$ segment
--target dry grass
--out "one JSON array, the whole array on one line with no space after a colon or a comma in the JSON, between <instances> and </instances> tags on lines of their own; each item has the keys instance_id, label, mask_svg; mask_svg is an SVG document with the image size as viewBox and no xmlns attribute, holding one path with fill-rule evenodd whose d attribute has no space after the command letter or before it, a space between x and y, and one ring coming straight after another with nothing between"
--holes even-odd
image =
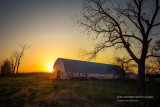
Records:
<instances>
[{"instance_id":1,"label":"dry grass","mask_svg":"<svg viewBox=\"0 0 160 107\"><path fill-rule=\"evenodd\" d=\"M111 81L113 80L105 81L84 81L62 80L54 80L54 82L51 78L51 74L44 74L40 74L27 76L14 77L10 77L0 78L0 107L7 106L12 106L17 107L22 106L27 107L31 106L36 107L53 107L60 106L71 107L75 107L88 106L86 107L99 106L103 107L110 106L138 106L140 105L137 103L119 103L116 101L117 95L137 95L136 86L136 81L131 81L126 84L122 81ZM160 94L159 89L160 84L159 82L155 82L151 84L147 84L147 91L148 95L152 95L156 97L157 98L159 98ZM159 105L159 100L155 100L157 101L148 101L150 102L143 101L139 104L145 107L146 104L155 106Z\"/></svg>"}]
</instances>

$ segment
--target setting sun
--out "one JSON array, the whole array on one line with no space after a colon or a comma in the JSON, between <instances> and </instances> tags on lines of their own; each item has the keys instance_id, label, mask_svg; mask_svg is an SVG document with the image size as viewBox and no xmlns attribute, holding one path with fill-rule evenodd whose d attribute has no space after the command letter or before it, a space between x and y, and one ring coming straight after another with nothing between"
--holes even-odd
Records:
<instances>
[{"instance_id":1,"label":"setting sun","mask_svg":"<svg viewBox=\"0 0 160 107\"><path fill-rule=\"evenodd\" d=\"M50 66L48 70L50 71L48 72L52 72L53 70L53 66Z\"/></svg>"}]
</instances>

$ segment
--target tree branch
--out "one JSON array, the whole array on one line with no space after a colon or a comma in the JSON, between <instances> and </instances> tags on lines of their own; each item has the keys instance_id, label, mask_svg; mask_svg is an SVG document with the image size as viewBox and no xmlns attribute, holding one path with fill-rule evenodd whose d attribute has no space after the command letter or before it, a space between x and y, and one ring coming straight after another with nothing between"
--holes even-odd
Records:
<instances>
[{"instance_id":1,"label":"tree branch","mask_svg":"<svg viewBox=\"0 0 160 107\"><path fill-rule=\"evenodd\" d=\"M133 35L124 35L122 36L127 37L134 38L142 43L143 41L139 38Z\"/></svg>"}]
</instances>

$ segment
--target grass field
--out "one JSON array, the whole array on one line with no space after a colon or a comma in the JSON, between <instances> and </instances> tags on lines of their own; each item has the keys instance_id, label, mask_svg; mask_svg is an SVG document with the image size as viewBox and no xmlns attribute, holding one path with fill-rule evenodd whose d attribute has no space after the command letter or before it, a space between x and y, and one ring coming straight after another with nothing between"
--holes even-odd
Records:
<instances>
[{"instance_id":1,"label":"grass field","mask_svg":"<svg viewBox=\"0 0 160 107\"><path fill-rule=\"evenodd\" d=\"M136 80L128 81L128 83L127 84L122 81L118 80L104 80L106 81L98 80L75 81L73 80L52 80L52 78L51 74L47 73L38 73L40 74L36 74L28 76L6 77L0 78L0 107L7 106L12 106L16 107L23 106L27 107L34 106L46 107L65 106L65 107L69 106L74 107L84 106L95 107L100 106L104 107L113 106L117 107L122 106L120 107L128 106L132 107L137 106L150 106L152 105L153 107L160 106L159 104L160 100L159 99L160 93L159 88L160 90L160 82L158 81L150 83L147 83L147 96L154 96L154 98L152 99L146 99L142 98L137 102L117 102L117 96L136 96L138 95L136 89Z\"/></svg>"}]
</instances>

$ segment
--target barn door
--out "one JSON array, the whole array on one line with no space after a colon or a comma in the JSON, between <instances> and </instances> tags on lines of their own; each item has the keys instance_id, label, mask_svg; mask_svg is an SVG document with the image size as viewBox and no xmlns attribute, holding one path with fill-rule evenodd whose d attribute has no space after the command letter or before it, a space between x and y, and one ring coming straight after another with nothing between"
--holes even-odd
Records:
<instances>
[{"instance_id":1,"label":"barn door","mask_svg":"<svg viewBox=\"0 0 160 107\"><path fill-rule=\"evenodd\" d=\"M61 71L59 69L57 72L57 79L60 79L60 75Z\"/></svg>"}]
</instances>

